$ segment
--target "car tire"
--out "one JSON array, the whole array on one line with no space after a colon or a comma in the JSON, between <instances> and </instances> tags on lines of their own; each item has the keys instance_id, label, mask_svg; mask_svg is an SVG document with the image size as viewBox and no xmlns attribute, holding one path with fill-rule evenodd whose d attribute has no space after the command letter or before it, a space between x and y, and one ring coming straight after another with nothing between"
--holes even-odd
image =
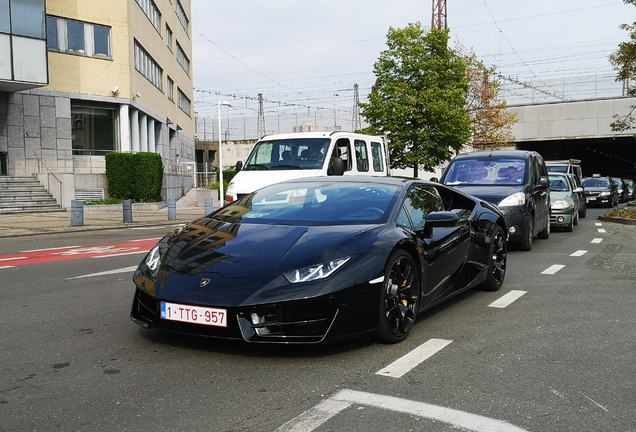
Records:
<instances>
[{"instance_id":1,"label":"car tire","mask_svg":"<svg viewBox=\"0 0 636 432\"><path fill-rule=\"evenodd\" d=\"M496 224L492 232L489 252L488 273L487 278L482 284L480 288L487 291L498 291L501 287L504 281L507 263L507 246L506 237L503 228Z\"/></svg>"},{"instance_id":2,"label":"car tire","mask_svg":"<svg viewBox=\"0 0 636 432\"><path fill-rule=\"evenodd\" d=\"M573 230L574 220L574 216L572 216L569 223L564 229L567 232L572 232Z\"/></svg>"},{"instance_id":3,"label":"car tire","mask_svg":"<svg viewBox=\"0 0 636 432\"><path fill-rule=\"evenodd\" d=\"M579 210L579 218L585 218L586 216L587 207L586 204L581 208Z\"/></svg>"},{"instance_id":4,"label":"car tire","mask_svg":"<svg viewBox=\"0 0 636 432\"><path fill-rule=\"evenodd\" d=\"M530 217L527 229L524 240L519 244L519 249L523 251L529 251L532 249L532 245L534 237L534 217Z\"/></svg>"},{"instance_id":5,"label":"car tire","mask_svg":"<svg viewBox=\"0 0 636 432\"><path fill-rule=\"evenodd\" d=\"M548 215L546 227L540 232L538 233L537 237L541 239L548 239L550 235L551 226L550 215Z\"/></svg>"},{"instance_id":6,"label":"car tire","mask_svg":"<svg viewBox=\"0 0 636 432\"><path fill-rule=\"evenodd\" d=\"M399 249L392 253L387 263L384 281L380 298L379 311L379 323L376 340L382 343L397 343L403 341L409 334L415 322L419 304L420 278L414 260L406 251Z\"/></svg>"}]
</instances>

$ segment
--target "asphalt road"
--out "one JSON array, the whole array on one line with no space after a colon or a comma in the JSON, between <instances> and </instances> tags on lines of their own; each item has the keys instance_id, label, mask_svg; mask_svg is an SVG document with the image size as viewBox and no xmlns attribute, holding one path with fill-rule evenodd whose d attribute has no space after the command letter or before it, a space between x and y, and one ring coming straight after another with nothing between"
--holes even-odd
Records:
<instances>
[{"instance_id":1,"label":"asphalt road","mask_svg":"<svg viewBox=\"0 0 636 432\"><path fill-rule=\"evenodd\" d=\"M636 227L596 221L605 209L590 209L573 233L553 232L548 240L536 240L531 252L510 251L506 281L500 292L470 291L420 316L410 338L398 345L383 345L364 340L324 346L277 347L183 337L140 328L128 320L133 291L131 268L143 258L141 251L101 248L100 258L79 258L27 263L0 261L0 431L360 431L599 431L636 431L636 372ZM91 246L160 237L163 230L124 230L0 239L0 254L6 256L20 252L64 247L82 254ZM491 307L500 298L504 307Z\"/></svg>"}]
</instances>

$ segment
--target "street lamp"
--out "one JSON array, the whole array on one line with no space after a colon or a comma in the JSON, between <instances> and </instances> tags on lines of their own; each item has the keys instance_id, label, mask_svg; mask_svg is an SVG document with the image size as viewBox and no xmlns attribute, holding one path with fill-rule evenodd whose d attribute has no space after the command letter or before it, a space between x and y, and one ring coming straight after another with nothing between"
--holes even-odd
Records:
<instances>
[{"instance_id":1,"label":"street lamp","mask_svg":"<svg viewBox=\"0 0 636 432\"><path fill-rule=\"evenodd\" d=\"M224 189L223 176L222 153L222 139L221 126L222 128L221 121L221 106L226 106L231 107L231 104L227 101L218 101L218 112L219 134L219 182L220 192L219 196L220 200L220 207L224 206Z\"/></svg>"}]
</instances>

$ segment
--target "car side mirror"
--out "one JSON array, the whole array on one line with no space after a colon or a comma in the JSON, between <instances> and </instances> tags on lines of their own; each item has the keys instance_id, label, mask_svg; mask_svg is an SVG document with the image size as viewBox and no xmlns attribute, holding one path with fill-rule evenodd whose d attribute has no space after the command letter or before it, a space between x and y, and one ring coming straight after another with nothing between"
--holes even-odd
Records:
<instances>
[{"instance_id":1,"label":"car side mirror","mask_svg":"<svg viewBox=\"0 0 636 432\"><path fill-rule=\"evenodd\" d=\"M242 161L238 160L236 164L235 169L237 173L242 170L243 165Z\"/></svg>"},{"instance_id":2,"label":"car side mirror","mask_svg":"<svg viewBox=\"0 0 636 432\"><path fill-rule=\"evenodd\" d=\"M332 176L341 176L344 174L345 170L344 161L340 158L338 157L334 157L336 158L331 159L329 167L327 173L327 175Z\"/></svg>"},{"instance_id":3,"label":"car side mirror","mask_svg":"<svg viewBox=\"0 0 636 432\"><path fill-rule=\"evenodd\" d=\"M548 188L549 186L549 181L548 177L544 176L541 176L539 182L539 186L542 187Z\"/></svg>"},{"instance_id":4,"label":"car side mirror","mask_svg":"<svg viewBox=\"0 0 636 432\"><path fill-rule=\"evenodd\" d=\"M431 177L430 180L432 182L439 183L439 179L436 177Z\"/></svg>"},{"instance_id":5,"label":"car side mirror","mask_svg":"<svg viewBox=\"0 0 636 432\"><path fill-rule=\"evenodd\" d=\"M417 233L419 237L426 238L432 238L434 228L446 228L453 227L459 222L459 217L457 213L450 211L438 211L436 212L432 212L428 214L425 220L424 228Z\"/></svg>"},{"instance_id":6,"label":"car side mirror","mask_svg":"<svg viewBox=\"0 0 636 432\"><path fill-rule=\"evenodd\" d=\"M578 194L582 193L584 192L584 188L582 187L576 187L573 192L577 193Z\"/></svg>"}]
</instances>

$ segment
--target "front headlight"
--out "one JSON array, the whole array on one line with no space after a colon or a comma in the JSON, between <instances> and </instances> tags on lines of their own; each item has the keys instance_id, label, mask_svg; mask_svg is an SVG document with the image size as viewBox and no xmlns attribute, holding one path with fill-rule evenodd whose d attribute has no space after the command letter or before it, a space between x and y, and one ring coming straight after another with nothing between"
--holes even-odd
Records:
<instances>
[{"instance_id":1,"label":"front headlight","mask_svg":"<svg viewBox=\"0 0 636 432\"><path fill-rule=\"evenodd\" d=\"M156 245L149 253L146 258L144 262L148 269L154 272L158 267L160 262L160 258L159 245Z\"/></svg>"},{"instance_id":2,"label":"front headlight","mask_svg":"<svg viewBox=\"0 0 636 432\"><path fill-rule=\"evenodd\" d=\"M570 204L568 201L560 199L557 199L559 200L555 200L551 205L551 208L554 209L566 209L572 206Z\"/></svg>"},{"instance_id":3,"label":"front headlight","mask_svg":"<svg viewBox=\"0 0 636 432\"><path fill-rule=\"evenodd\" d=\"M610 194L610 192L608 191L604 191L600 193L600 196L609 196Z\"/></svg>"},{"instance_id":4,"label":"front headlight","mask_svg":"<svg viewBox=\"0 0 636 432\"><path fill-rule=\"evenodd\" d=\"M500 207L507 207L520 205L524 205L525 203L525 194L521 192L517 192L507 197L501 201L498 205Z\"/></svg>"},{"instance_id":5,"label":"front headlight","mask_svg":"<svg viewBox=\"0 0 636 432\"><path fill-rule=\"evenodd\" d=\"M294 270L283 274L290 283L296 283L312 281L322 279L327 277L334 273L339 268L347 262L352 257L344 257L338 259Z\"/></svg>"}]
</instances>

